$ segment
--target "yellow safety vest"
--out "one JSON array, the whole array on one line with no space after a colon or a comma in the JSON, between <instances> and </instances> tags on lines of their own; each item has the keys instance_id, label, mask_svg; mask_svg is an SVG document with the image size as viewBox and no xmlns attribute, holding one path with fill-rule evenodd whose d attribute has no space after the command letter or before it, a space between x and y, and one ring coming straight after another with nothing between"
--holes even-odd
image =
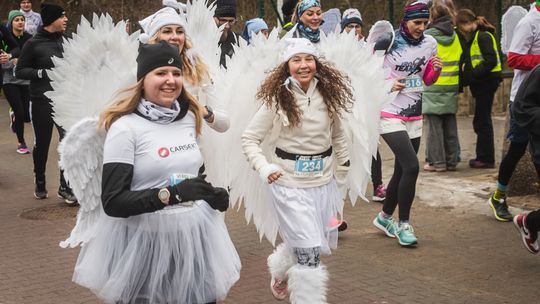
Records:
<instances>
[{"instance_id":1,"label":"yellow safety vest","mask_svg":"<svg viewBox=\"0 0 540 304\"><path fill-rule=\"evenodd\" d=\"M458 35L456 34L452 43L452 44L446 46L438 43L438 54L441 58L443 62L443 65L440 76L434 85L439 85L448 86L455 85L455 86L459 85L459 81L460 57L462 53L462 50Z\"/></svg>"},{"instance_id":2,"label":"yellow safety vest","mask_svg":"<svg viewBox=\"0 0 540 304\"><path fill-rule=\"evenodd\" d=\"M484 60L478 43L478 36L480 31L477 31L470 49L470 56L473 69L474 68ZM497 47L495 38L491 33L486 31L487 34L491 37L493 45L497 58L497 65L489 72L497 72L502 71L501 61L500 61L498 49Z\"/></svg>"}]
</instances>

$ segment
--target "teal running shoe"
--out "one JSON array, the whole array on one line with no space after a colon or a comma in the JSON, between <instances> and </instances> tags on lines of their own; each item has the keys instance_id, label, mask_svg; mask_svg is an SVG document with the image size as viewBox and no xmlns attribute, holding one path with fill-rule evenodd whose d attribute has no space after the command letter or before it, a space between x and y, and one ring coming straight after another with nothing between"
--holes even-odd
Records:
<instances>
[{"instance_id":1,"label":"teal running shoe","mask_svg":"<svg viewBox=\"0 0 540 304\"><path fill-rule=\"evenodd\" d=\"M417 243L417 239L414 233L413 227L409 224L400 224L402 225L398 225L396 230L395 235L397 238L400 245L405 246L409 246L416 245Z\"/></svg>"},{"instance_id":2,"label":"teal running shoe","mask_svg":"<svg viewBox=\"0 0 540 304\"><path fill-rule=\"evenodd\" d=\"M373 221L374 226L378 228L384 232L388 237L395 238L396 236L396 224L393 218L391 217L387 219L381 217L379 213Z\"/></svg>"}]
</instances>

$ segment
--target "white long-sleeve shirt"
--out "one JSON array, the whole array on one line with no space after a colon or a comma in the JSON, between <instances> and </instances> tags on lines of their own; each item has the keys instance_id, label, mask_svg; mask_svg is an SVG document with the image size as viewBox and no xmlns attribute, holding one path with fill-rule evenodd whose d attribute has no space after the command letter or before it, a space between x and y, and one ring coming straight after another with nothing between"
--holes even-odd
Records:
<instances>
[{"instance_id":1,"label":"white long-sleeve shirt","mask_svg":"<svg viewBox=\"0 0 540 304\"><path fill-rule=\"evenodd\" d=\"M281 109L277 111L274 104L271 108L263 104L242 135L243 150L252 168L258 171L271 163L281 167L283 175L275 182L281 185L302 188L322 186L332 180L334 169L333 161L335 157L340 164L344 164L349 160L349 156L345 134L339 116L335 114L330 116L322 96L317 88L317 79L313 79L306 93L296 83L290 86L302 114L300 125L296 127L291 127L286 115ZM269 160L264 156L261 144L267 136L278 130L275 146L280 149L289 153L303 155L314 155L323 153L332 147L334 155L323 158L322 176L301 176L295 175L295 161L278 157L273 151Z\"/></svg>"},{"instance_id":2,"label":"white long-sleeve shirt","mask_svg":"<svg viewBox=\"0 0 540 304\"><path fill-rule=\"evenodd\" d=\"M197 99L202 106L207 106L211 107L214 115L214 119L212 123L205 121L211 128L218 132L222 133L228 130L230 126L230 122L227 111L223 107L219 105L217 97L215 93L214 85L210 84L201 86L194 86L186 80L184 83L184 88L193 96Z\"/></svg>"}]
</instances>

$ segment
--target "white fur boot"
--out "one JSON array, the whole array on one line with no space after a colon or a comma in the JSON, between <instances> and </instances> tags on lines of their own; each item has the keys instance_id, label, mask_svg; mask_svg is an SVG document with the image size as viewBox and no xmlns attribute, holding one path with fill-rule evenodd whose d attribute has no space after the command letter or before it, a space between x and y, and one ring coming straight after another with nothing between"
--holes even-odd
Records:
<instances>
[{"instance_id":1,"label":"white fur boot","mask_svg":"<svg viewBox=\"0 0 540 304\"><path fill-rule=\"evenodd\" d=\"M316 268L309 267L297 264L288 270L288 286L290 293L290 300L291 304L326 304L326 295L327 289L328 273L325 266L321 265Z\"/></svg>"},{"instance_id":2,"label":"white fur boot","mask_svg":"<svg viewBox=\"0 0 540 304\"><path fill-rule=\"evenodd\" d=\"M283 244L278 245L274 252L269 256L267 260L269 271L271 275L271 279L270 286L273 296L278 300L284 300L287 296L288 292L287 279L287 272L292 266L296 264L297 258L289 248L288 248Z\"/></svg>"},{"instance_id":3,"label":"white fur boot","mask_svg":"<svg viewBox=\"0 0 540 304\"><path fill-rule=\"evenodd\" d=\"M292 250L286 247L284 243L278 245L272 254L268 257L267 261L270 274L275 278L281 280L286 279L287 273L290 267L291 267L297 263L297 259Z\"/></svg>"}]
</instances>

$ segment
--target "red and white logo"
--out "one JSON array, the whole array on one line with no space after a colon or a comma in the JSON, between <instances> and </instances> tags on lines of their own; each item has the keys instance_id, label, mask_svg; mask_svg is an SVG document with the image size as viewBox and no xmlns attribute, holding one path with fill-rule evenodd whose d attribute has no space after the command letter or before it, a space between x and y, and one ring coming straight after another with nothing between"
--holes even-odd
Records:
<instances>
[{"instance_id":1,"label":"red and white logo","mask_svg":"<svg viewBox=\"0 0 540 304\"><path fill-rule=\"evenodd\" d=\"M164 147L163 147L158 150L158 154L161 158L165 158L169 156L170 152L168 151L170 150Z\"/></svg>"}]
</instances>

